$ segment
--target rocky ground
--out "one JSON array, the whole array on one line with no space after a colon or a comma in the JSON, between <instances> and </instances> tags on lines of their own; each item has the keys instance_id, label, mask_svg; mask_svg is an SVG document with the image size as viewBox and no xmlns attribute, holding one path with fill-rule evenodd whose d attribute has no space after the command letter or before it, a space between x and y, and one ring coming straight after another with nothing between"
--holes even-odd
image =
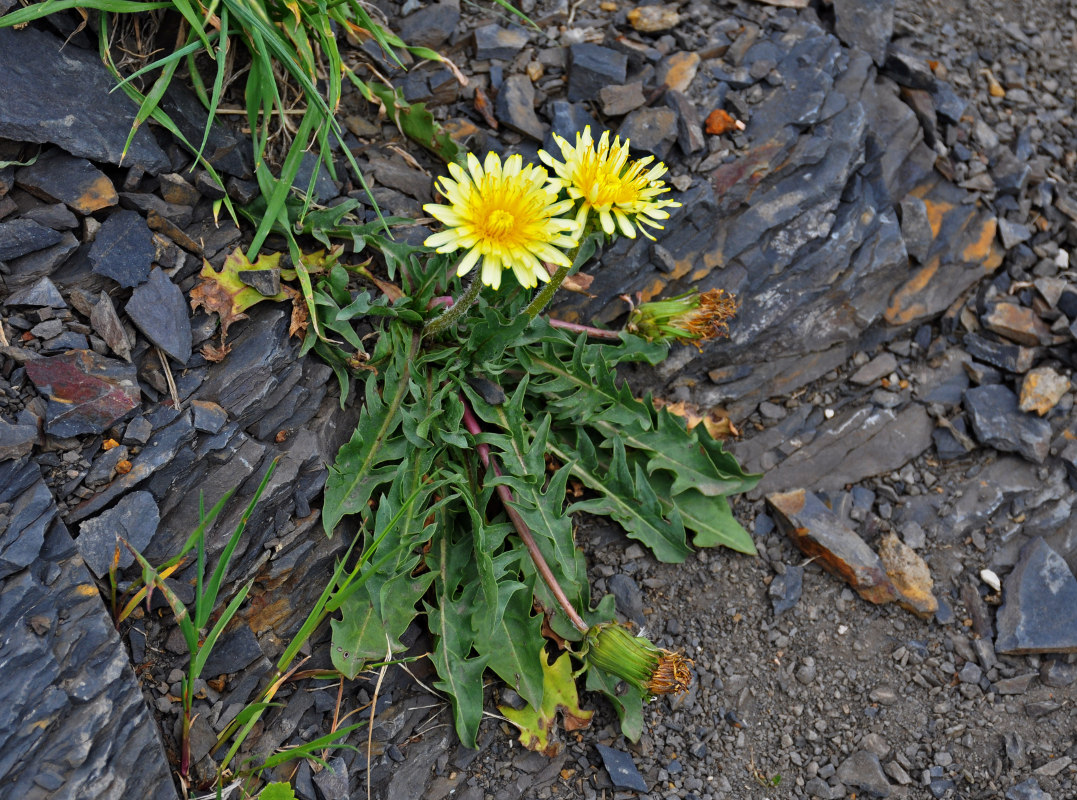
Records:
<instances>
[{"instance_id":1,"label":"rocky ground","mask_svg":"<svg viewBox=\"0 0 1077 800\"><path fill-rule=\"evenodd\" d=\"M459 747L424 660L345 689L341 714L377 700L370 754L364 732L324 770L304 761L292 775L299 797L464 798L571 797L788 798L901 797L1041 799L1077 797L1077 531L1070 520L1077 470L1072 373L1077 322L1077 129L1077 16L1067 3L956 0L888 5L844 0L787 8L746 0L666 5L523 2L541 31L523 31L486 7L379 3L403 38L446 51L471 78L465 88L435 64L393 74L411 101L425 101L468 148L532 154L555 132L610 128L666 161L683 207L656 244L628 241L603 253L589 300L566 299L560 315L615 324L625 308L618 295L719 287L736 292L743 304L728 343L678 350L660 369L627 376L641 390L727 412L743 433L734 450L749 467L767 473L758 490L734 505L761 550L756 560L719 550L670 567L594 520L579 521L597 595L613 592L624 617L695 659L696 681L689 695L652 703L641 742L625 742L611 710L593 698L599 715L553 759L521 750L498 718L485 722L478 752ZM275 456L283 457L238 554L234 583L255 578L253 597L207 667L193 737L195 761L208 772L211 741L252 695L317 591L345 536L327 542L316 519L327 463L351 428L355 411L341 412L328 369L286 339L287 309L259 307L233 329L233 352L216 364L198 351L215 340L215 321L187 304L204 258L218 266L245 232L211 218L216 189L167 138L142 130L118 167L130 113L122 107L77 21L57 16L50 25L1 33L0 161L25 162L0 168L0 259L4 281L0 378L0 666L25 678L0 685L0 795L172 797L182 640L162 608L115 632L99 597L117 528L156 561L177 550L196 516L200 488L210 504L233 485L248 497ZM439 167L352 97L346 115L350 144L384 209L418 217ZM321 735L332 723L337 691L304 681L250 738L255 755ZM255 193L239 139L220 128L210 148L237 202ZM316 187L322 201L365 196L344 170ZM170 112L198 130L191 96L170 97ZM218 551L241 509L231 509L210 547ZM514 701L511 690L491 684L488 705ZM315 645L308 667L329 664L326 648ZM368 44L357 56L391 69Z\"/></svg>"}]
</instances>

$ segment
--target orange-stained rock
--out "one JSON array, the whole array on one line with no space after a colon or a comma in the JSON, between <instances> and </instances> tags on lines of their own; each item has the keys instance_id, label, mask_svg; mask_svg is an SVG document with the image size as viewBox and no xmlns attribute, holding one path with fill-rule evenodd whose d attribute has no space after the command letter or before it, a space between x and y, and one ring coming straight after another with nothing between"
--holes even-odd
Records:
<instances>
[{"instance_id":1,"label":"orange-stained rock","mask_svg":"<svg viewBox=\"0 0 1077 800\"><path fill-rule=\"evenodd\" d=\"M1020 389L1019 406L1022 411L1029 412L1035 411L1042 417L1054 407L1071 387L1071 382L1069 378L1058 373L1049 367L1041 367L1030 371L1025 375Z\"/></svg>"},{"instance_id":2,"label":"orange-stained rock","mask_svg":"<svg viewBox=\"0 0 1077 800\"><path fill-rule=\"evenodd\" d=\"M1000 302L993 305L981 319L984 327L1020 345L1035 346L1048 343L1052 337L1047 325L1042 321L1033 309L1014 303Z\"/></svg>"},{"instance_id":3,"label":"orange-stained rock","mask_svg":"<svg viewBox=\"0 0 1077 800\"><path fill-rule=\"evenodd\" d=\"M627 14L627 18L632 27L638 31L648 33L660 32L672 29L680 22L681 18L675 6L656 5L658 6L642 6L634 9Z\"/></svg>"},{"instance_id":4,"label":"orange-stained rock","mask_svg":"<svg viewBox=\"0 0 1077 800\"><path fill-rule=\"evenodd\" d=\"M900 595L897 601L903 607L924 619L930 619L938 609L938 602L933 593L933 582L929 568L922 558L912 549L891 532L880 541L878 551L886 572Z\"/></svg>"},{"instance_id":5,"label":"orange-stained rock","mask_svg":"<svg viewBox=\"0 0 1077 800\"><path fill-rule=\"evenodd\" d=\"M789 492L766 495L767 502L775 512L779 526L799 549L829 571L846 581L863 598L873 603L884 604L899 599L900 594L888 576L881 560L862 539L826 507L815 494L800 489Z\"/></svg>"},{"instance_id":6,"label":"orange-stained rock","mask_svg":"<svg viewBox=\"0 0 1077 800\"><path fill-rule=\"evenodd\" d=\"M667 57L659 66L657 77L667 89L683 92L687 90L695 76L700 63L700 56L694 52L678 52Z\"/></svg>"}]
</instances>

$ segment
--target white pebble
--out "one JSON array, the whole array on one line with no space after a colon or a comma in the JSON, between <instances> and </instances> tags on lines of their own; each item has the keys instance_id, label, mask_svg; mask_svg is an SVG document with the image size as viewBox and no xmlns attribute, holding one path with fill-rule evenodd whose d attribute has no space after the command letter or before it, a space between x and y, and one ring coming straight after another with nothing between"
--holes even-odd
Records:
<instances>
[{"instance_id":1,"label":"white pebble","mask_svg":"<svg viewBox=\"0 0 1077 800\"><path fill-rule=\"evenodd\" d=\"M980 572L981 580L994 591L997 592L1001 591L1001 583L999 577L992 570L984 568Z\"/></svg>"}]
</instances>

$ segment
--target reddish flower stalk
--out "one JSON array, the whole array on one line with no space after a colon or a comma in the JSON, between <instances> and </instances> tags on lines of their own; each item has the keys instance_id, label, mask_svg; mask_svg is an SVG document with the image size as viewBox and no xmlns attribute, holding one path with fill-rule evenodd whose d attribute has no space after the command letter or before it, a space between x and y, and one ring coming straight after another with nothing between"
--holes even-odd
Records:
<instances>
[{"instance_id":1,"label":"reddish flower stalk","mask_svg":"<svg viewBox=\"0 0 1077 800\"><path fill-rule=\"evenodd\" d=\"M576 610L564 592L538 547L527 525L513 505L514 499L510 489L501 483L496 489L509 517L528 550L538 572L573 625L584 634L588 631L589 627ZM464 395L459 395L463 405L463 421L466 429L473 435L481 434L483 429ZM496 462L491 458L489 444L479 443L476 448L484 467L491 470L496 477L502 474Z\"/></svg>"},{"instance_id":2,"label":"reddish flower stalk","mask_svg":"<svg viewBox=\"0 0 1077 800\"><path fill-rule=\"evenodd\" d=\"M616 331L589 326L548 317L547 321L552 327L568 331L574 333L584 333L592 338L598 339L613 340L615 341L620 339L620 332Z\"/></svg>"}]
</instances>

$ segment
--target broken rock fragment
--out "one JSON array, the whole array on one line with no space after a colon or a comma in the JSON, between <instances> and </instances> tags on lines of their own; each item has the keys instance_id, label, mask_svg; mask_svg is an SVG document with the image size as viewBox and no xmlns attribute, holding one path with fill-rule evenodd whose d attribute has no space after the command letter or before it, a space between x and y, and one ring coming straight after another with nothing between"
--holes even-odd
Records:
<instances>
[{"instance_id":1,"label":"broken rock fragment","mask_svg":"<svg viewBox=\"0 0 1077 800\"><path fill-rule=\"evenodd\" d=\"M923 619L930 619L938 609L938 602L933 593L933 581L927 564L919 555L896 535L891 532L880 541L879 548L879 555L888 576L894 584L900 595L899 604Z\"/></svg>"},{"instance_id":2,"label":"broken rock fragment","mask_svg":"<svg viewBox=\"0 0 1077 800\"><path fill-rule=\"evenodd\" d=\"M46 409L46 432L51 435L61 437L101 433L139 406L140 396L135 366L101 356L89 350L73 350L61 355L29 361L26 365L27 374L40 392L48 398Z\"/></svg>"}]
</instances>

